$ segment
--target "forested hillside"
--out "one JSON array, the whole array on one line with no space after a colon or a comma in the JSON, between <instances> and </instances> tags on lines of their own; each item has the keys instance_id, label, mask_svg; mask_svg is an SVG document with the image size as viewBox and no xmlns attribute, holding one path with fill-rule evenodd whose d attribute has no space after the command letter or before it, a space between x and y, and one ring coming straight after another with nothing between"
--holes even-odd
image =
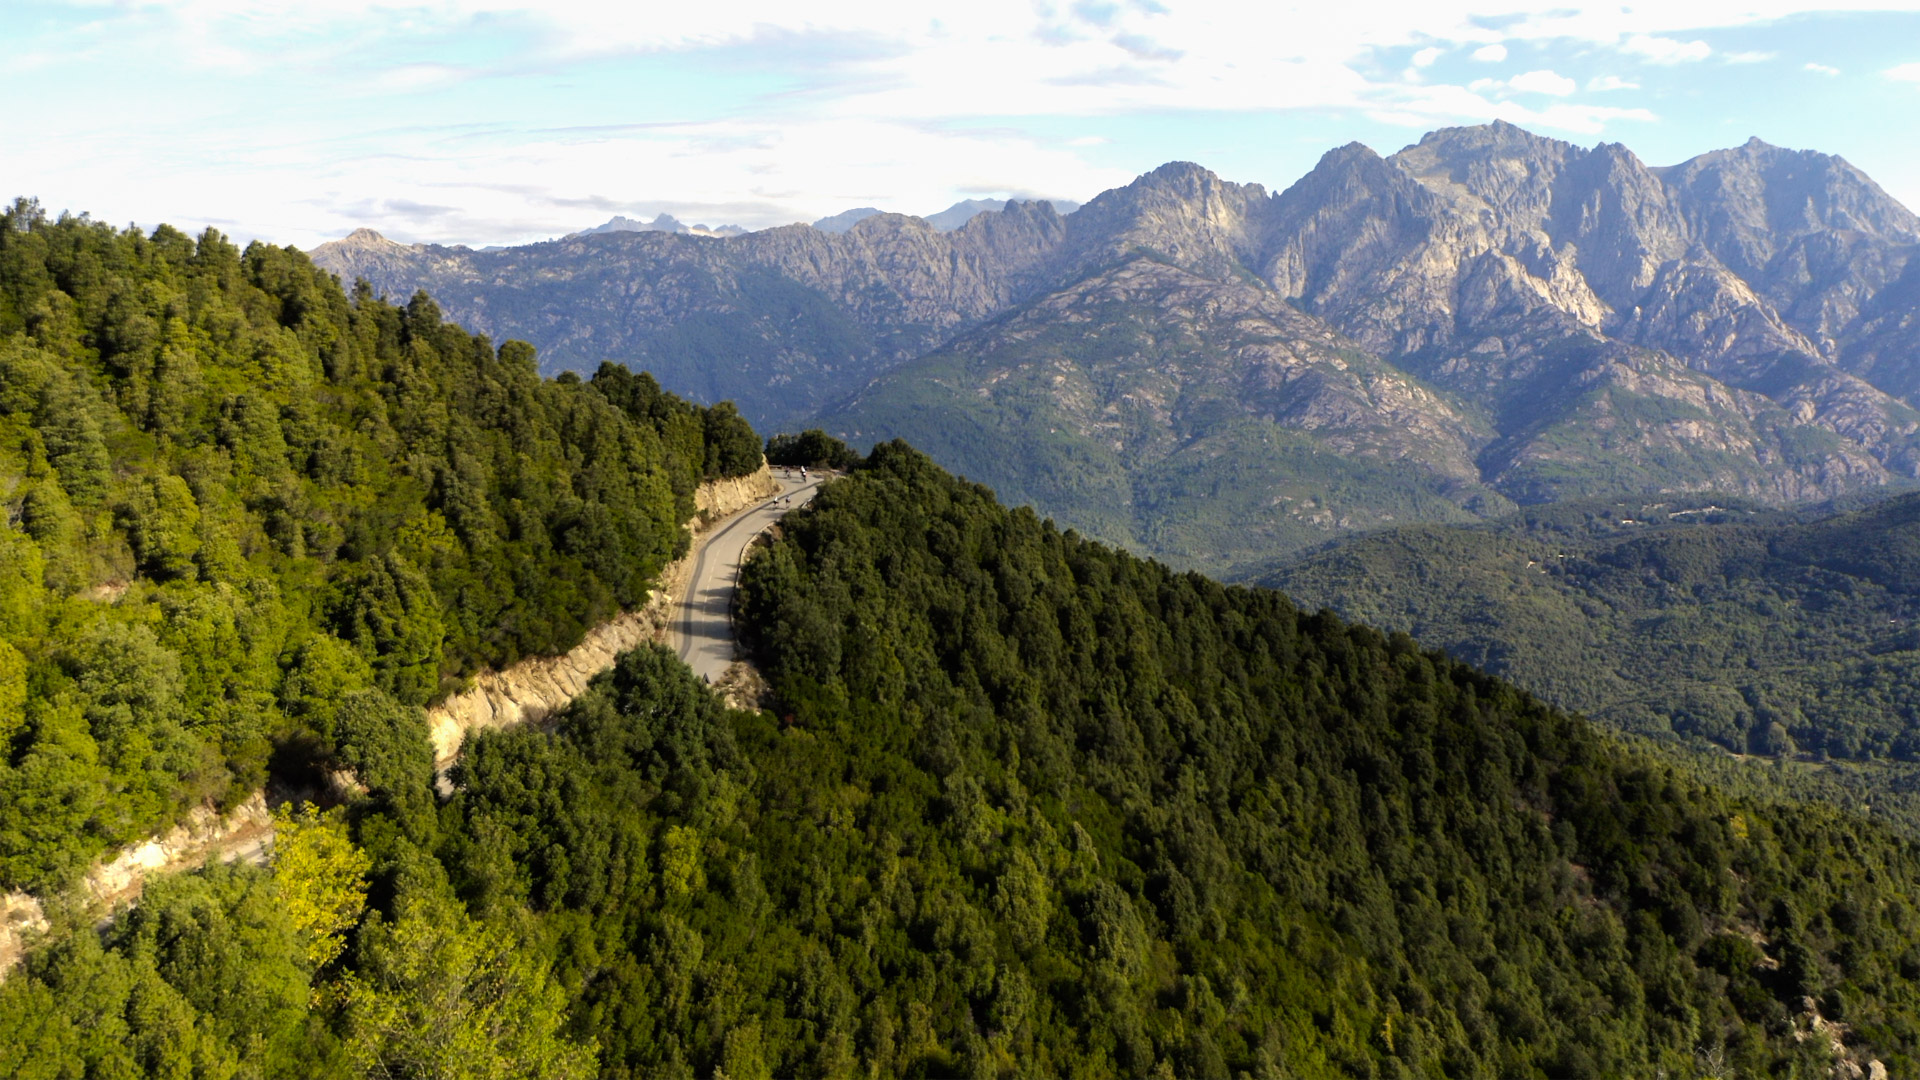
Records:
<instances>
[{"instance_id":1,"label":"forested hillside","mask_svg":"<svg viewBox=\"0 0 1920 1080\"><path fill-rule=\"evenodd\" d=\"M758 464L757 438L731 408L696 409L620 367L544 382L527 346L491 343L445 323L425 295L396 308L359 289L350 297L295 252L45 218L25 203L0 218L0 642L0 875L48 894L52 930L0 987L0 1075L241 1077L1412 1076L1830 1075L1837 1060L1905 1075L1920 1065L1920 850L1869 821L1710 783L1684 761L1651 755L1436 651L1296 607L1281 594L1180 575L1058 529L890 442L822 492L745 571L739 614L778 706L731 712L662 648L628 652L549 727L494 731L471 740L441 800L420 707L479 665L566 647L593 621L637 599L676 550L696 482ZM359 786L330 811L282 807L272 864L164 877L104 927L53 891L89 858L201 802L233 800L277 767L350 767ZM1885 590L1913 579L1898 550L1815 539L1796 549L1817 584L1892 559ZM852 461L818 432L774 444L783 459Z\"/></svg>"},{"instance_id":2,"label":"forested hillside","mask_svg":"<svg viewBox=\"0 0 1920 1080\"><path fill-rule=\"evenodd\" d=\"M397 308L359 290L351 297L297 251L253 244L243 252L211 230L196 240L164 225L149 235L69 217L54 221L24 201L0 214L0 694L0 887L54 887L103 850L149 834L195 803L232 803L260 786L276 758L366 766L368 725L433 699L480 666L570 648L593 623L643 599L656 570L683 548L693 490L703 477L758 467L758 438L728 405L703 410L662 394L649 378L609 368L593 380L542 381L525 343L493 344L446 322L424 294Z\"/></svg>"},{"instance_id":3,"label":"forested hillside","mask_svg":"<svg viewBox=\"0 0 1920 1080\"><path fill-rule=\"evenodd\" d=\"M1709 511L1686 501L1545 507L1473 527L1411 526L1354 539L1284 563L1257 577L1310 607L1328 605L1350 618L1411 633L1424 643L1515 681L1556 703L1645 734L1694 738L1744 753L1920 761L1920 496L1906 495L1864 509L1805 523L1747 510Z\"/></svg>"},{"instance_id":4,"label":"forested hillside","mask_svg":"<svg viewBox=\"0 0 1920 1080\"><path fill-rule=\"evenodd\" d=\"M548 730L517 728L476 737L456 770L457 794L436 808L418 717L396 713L362 773L369 794L340 814L288 818L273 870L220 870L169 882L100 939L84 932L38 954L0 990L1 1072L316 1075L608 1077L1009 1076L1828 1076L1843 1059L1902 1075L1920 1065L1920 851L1857 817L1726 793L1414 642L1301 611L1276 592L1225 587L1091 544L946 475L915 451L890 443L821 494L747 570L742 608L781 703L767 713L728 712L663 649L629 652Z\"/></svg>"}]
</instances>

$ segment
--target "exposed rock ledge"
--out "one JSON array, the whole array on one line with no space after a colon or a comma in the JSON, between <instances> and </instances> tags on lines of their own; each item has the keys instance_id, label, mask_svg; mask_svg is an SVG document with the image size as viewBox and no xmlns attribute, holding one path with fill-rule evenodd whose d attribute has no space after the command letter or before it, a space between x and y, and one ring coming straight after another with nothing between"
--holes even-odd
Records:
<instances>
[{"instance_id":1,"label":"exposed rock ledge","mask_svg":"<svg viewBox=\"0 0 1920 1080\"><path fill-rule=\"evenodd\" d=\"M427 711L437 770L443 772L453 761L467 732L545 719L583 690L594 675L610 666L618 654L648 641L663 639L676 598L684 587L700 541L722 520L780 490L765 464L755 474L701 485L694 498L699 515L687 524L696 544L688 556L666 567L643 609L621 615L589 632L581 644L562 656L529 658L501 672L482 671L470 687ZM136 901L149 875L196 868L213 860L262 862L272 847L272 822L263 791L223 816L205 807L190 811L187 820L162 836L125 849L113 860L95 866L80 883L80 898L92 909L103 914L119 904ZM43 907L35 897L24 893L0 894L0 978L19 960L33 936L48 926Z\"/></svg>"},{"instance_id":2,"label":"exposed rock ledge","mask_svg":"<svg viewBox=\"0 0 1920 1080\"><path fill-rule=\"evenodd\" d=\"M687 523L693 530L697 541L708 529L711 523L747 508L760 500L777 493L780 489L768 466L764 462L757 471L742 477L722 479L700 485L695 492L695 508L705 519L706 524Z\"/></svg>"},{"instance_id":3,"label":"exposed rock ledge","mask_svg":"<svg viewBox=\"0 0 1920 1080\"><path fill-rule=\"evenodd\" d=\"M122 850L115 859L92 867L79 884L79 897L93 912L105 914L121 903L136 902L149 875L202 866L211 860L263 862L272 844L272 819L263 792L255 792L250 798L224 815L204 806L190 811L186 820L163 835ZM49 925L39 900L24 892L0 895L0 976L18 962L31 935Z\"/></svg>"},{"instance_id":4,"label":"exposed rock ledge","mask_svg":"<svg viewBox=\"0 0 1920 1080\"><path fill-rule=\"evenodd\" d=\"M502 672L485 671L475 677L473 686L427 711L437 773L452 765L468 732L544 720L584 690L593 676L610 666L617 655L655 638L664 630L664 620L649 617L655 605L651 603L643 611L626 613L590 631L580 645L562 656L530 658Z\"/></svg>"}]
</instances>

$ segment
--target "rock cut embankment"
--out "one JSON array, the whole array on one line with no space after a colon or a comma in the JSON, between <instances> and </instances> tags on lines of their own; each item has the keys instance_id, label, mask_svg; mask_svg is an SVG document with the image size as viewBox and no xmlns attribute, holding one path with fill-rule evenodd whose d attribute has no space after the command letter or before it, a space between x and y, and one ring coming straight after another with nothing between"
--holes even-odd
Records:
<instances>
[{"instance_id":1,"label":"rock cut embankment","mask_svg":"<svg viewBox=\"0 0 1920 1080\"><path fill-rule=\"evenodd\" d=\"M592 629L580 644L561 656L528 658L500 672L486 670L475 676L471 686L427 710L427 716L437 771L443 772L455 760L467 732L543 721L580 694L594 676L610 667L619 654L651 641L663 641L677 596L684 589L691 562L703 537L719 522L780 491L769 469L763 464L755 474L705 483L694 494L699 516L686 524L693 533L695 546L689 555L665 568L646 605Z\"/></svg>"}]
</instances>

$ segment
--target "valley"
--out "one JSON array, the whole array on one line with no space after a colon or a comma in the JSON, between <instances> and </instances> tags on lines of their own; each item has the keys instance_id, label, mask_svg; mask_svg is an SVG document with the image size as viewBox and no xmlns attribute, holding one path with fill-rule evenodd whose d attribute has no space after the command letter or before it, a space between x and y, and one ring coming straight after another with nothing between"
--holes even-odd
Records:
<instances>
[{"instance_id":1,"label":"valley","mask_svg":"<svg viewBox=\"0 0 1920 1080\"><path fill-rule=\"evenodd\" d=\"M1407 632L1457 658L1511 679L1557 704L1634 733L1771 758L1920 761L1920 701L1913 697L1920 664L1920 612L1913 593L1920 546L1920 496L1905 495L1847 513L1794 515L1750 505L1728 508L1700 500L1554 504L1472 527L1410 526L1380 531L1279 560L1249 578L1284 591L1307 607L1329 606L1348 618Z\"/></svg>"}]
</instances>

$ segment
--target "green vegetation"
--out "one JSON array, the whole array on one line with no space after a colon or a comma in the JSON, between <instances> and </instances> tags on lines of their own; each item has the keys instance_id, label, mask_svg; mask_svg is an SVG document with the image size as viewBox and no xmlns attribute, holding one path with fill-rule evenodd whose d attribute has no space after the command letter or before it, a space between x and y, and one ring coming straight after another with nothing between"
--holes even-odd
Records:
<instances>
[{"instance_id":1,"label":"green vegetation","mask_svg":"<svg viewBox=\"0 0 1920 1080\"><path fill-rule=\"evenodd\" d=\"M852 468L861 462L861 456L844 442L818 429L809 429L797 435L785 434L775 435L768 440L765 452L767 463L776 466L837 469L842 470Z\"/></svg>"},{"instance_id":2,"label":"green vegetation","mask_svg":"<svg viewBox=\"0 0 1920 1080\"><path fill-rule=\"evenodd\" d=\"M273 760L334 759L371 775L402 769L422 705L482 666L570 648L591 625L642 600L658 568L684 549L694 487L704 477L757 468L759 439L728 405L702 410L662 395L647 377L606 369L591 383L541 381L530 346L491 343L446 322L424 294L397 308L357 288L351 298L296 251L254 244L242 252L212 230L196 240L164 226L147 235L74 218L51 221L24 201L0 214L0 675L0 886L51 889L107 849L151 834L197 803L231 804L261 785Z\"/></svg>"},{"instance_id":3,"label":"green vegetation","mask_svg":"<svg viewBox=\"0 0 1920 1080\"><path fill-rule=\"evenodd\" d=\"M1006 1038L1016 1060L1148 1071L1214 1076L1280 1059L1293 1071L1586 1075L1690 1074L1695 1051L1720 1043L1741 1072L1783 1076L1818 1059L1789 1035L1808 995L1848 1009L1855 1032L1884 1056L1913 1046L1914 971L1900 969L1909 932L1881 922L1876 943L1809 934L1813 911L1826 911L1820 935L1871 922L1834 908L1868 880L1827 878L1869 850L1885 894L1861 910L1910 912L1919 868L1906 844L1831 811L1732 800L1436 653L1295 609L1277 594L1229 589L1110 552L998 507L984 491L946 479L914 453L883 445L853 482L829 488L746 578L748 624L765 628L762 657L816 763L800 773L840 777L855 790L818 798L819 846L846 849L847 879L872 883L894 838L914 856L916 896L952 889L991 931L993 964L1026 975L1026 1022L992 1025L993 995L944 974L978 964L964 935L924 967L912 953L945 943L937 926L886 971L928 979L911 996L950 995L961 1018L942 1043L949 1072ZM1049 915L1038 937L1013 937L1014 885L1029 862L1041 868ZM1869 952L1879 954L1885 979L1844 974ZM865 896L890 899L876 885L842 909L856 926Z\"/></svg>"},{"instance_id":4,"label":"green vegetation","mask_svg":"<svg viewBox=\"0 0 1920 1080\"><path fill-rule=\"evenodd\" d=\"M496 730L469 740L450 801L433 805L428 770L397 732L347 815L290 815L291 840L271 871L221 869L168 882L98 942L84 932L40 952L0 990L0 1062L204 1075L551 1076L631 1076L1585 1076L1828 1075L1836 1063L1815 1018L1846 1023L1846 1054L1902 1074L1920 1065L1920 850L1839 811L1731 793L1409 640L1299 610L1281 595L1176 574L1007 509L901 444L882 444L851 477L827 487L745 571L742 607L782 706L766 713L729 712L662 648L628 652L547 729ZM260 955L256 1009L207 994L222 957Z\"/></svg>"},{"instance_id":5,"label":"green vegetation","mask_svg":"<svg viewBox=\"0 0 1920 1080\"><path fill-rule=\"evenodd\" d=\"M1553 701L1642 734L1690 739L1744 753L1830 759L1920 761L1920 496L1909 495L1811 523L1742 509L1702 512L1699 501L1543 507L1485 527L1405 527L1343 542L1258 575L1308 606L1327 605L1349 618L1407 632L1461 660L1502 675Z\"/></svg>"},{"instance_id":6,"label":"green vegetation","mask_svg":"<svg viewBox=\"0 0 1920 1080\"><path fill-rule=\"evenodd\" d=\"M399 307L319 275L297 252L46 218L19 203L0 219L0 883L48 895L53 931L0 988L0 1075L34 1077L1239 1076L1454 1076L1828 1075L1830 1022L1843 1023L1848 1057L1920 1069L1920 850L1888 830L1838 809L1780 802L1758 770L1640 748L1443 655L1257 591L1178 574L1057 529L889 442L861 461L818 431L770 443L779 458L853 466L746 568L740 608L779 708L729 712L663 649L628 652L551 725L474 737L438 799L422 706L481 666L569 647L590 624L636 602L683 538L696 484L759 466L761 442L731 406L693 407L620 367L543 382L530 349L447 326L424 294ZM1809 526L1769 520L1635 534L1565 509L1464 539L1444 557L1471 568L1480 538L1555 546L1555 566L1521 576L1513 632L1551 640L1535 654L1576 688L1607 683L1564 653L1574 617L1696 646L1676 700L1646 694L1665 668L1607 676L1642 689L1607 715L1774 753L1911 754L1916 499ZM1167 470L1143 482L1105 445L1050 418L1051 384L1009 385L981 438L1046 429L1053 452L1111 462L1096 478L1144 504L1229 498L1266 445L1297 482L1349 501L1396 482L1384 465L1347 466L1276 422L1235 412L1222 384L1195 384ZM361 792L335 810L281 807L273 863L159 878L102 930L56 889L107 848L313 765L351 769ZM1725 697L1705 674L1735 654L1766 661ZM1409 506L1466 514L1430 477L1408 482ZM1223 559L1206 522L1176 542ZM1798 621L1784 644L1755 633L1782 611ZM1782 782L1811 792L1827 773Z\"/></svg>"},{"instance_id":7,"label":"green vegetation","mask_svg":"<svg viewBox=\"0 0 1920 1080\"><path fill-rule=\"evenodd\" d=\"M439 865L392 831L392 820L379 815L361 824L378 863L352 842L341 814L316 814L283 817L271 869L220 866L151 882L137 908L115 920L103 938L76 912L63 913L53 940L0 985L0 1075L25 1078L149 1076L197 1078L347 1076L579 1080L593 1074L593 1049L564 1036L566 998L541 950L502 923L475 921L454 893ZM368 911L366 870L371 864L383 911Z\"/></svg>"},{"instance_id":8,"label":"green vegetation","mask_svg":"<svg viewBox=\"0 0 1920 1080\"><path fill-rule=\"evenodd\" d=\"M591 380L591 386L632 419L657 431L666 453L670 475L683 482L676 492L691 506L693 478L708 480L751 474L763 463L757 434L728 400L704 409L664 391L650 372L635 373L623 365L604 361ZM568 383L573 376L563 372L558 381Z\"/></svg>"}]
</instances>

